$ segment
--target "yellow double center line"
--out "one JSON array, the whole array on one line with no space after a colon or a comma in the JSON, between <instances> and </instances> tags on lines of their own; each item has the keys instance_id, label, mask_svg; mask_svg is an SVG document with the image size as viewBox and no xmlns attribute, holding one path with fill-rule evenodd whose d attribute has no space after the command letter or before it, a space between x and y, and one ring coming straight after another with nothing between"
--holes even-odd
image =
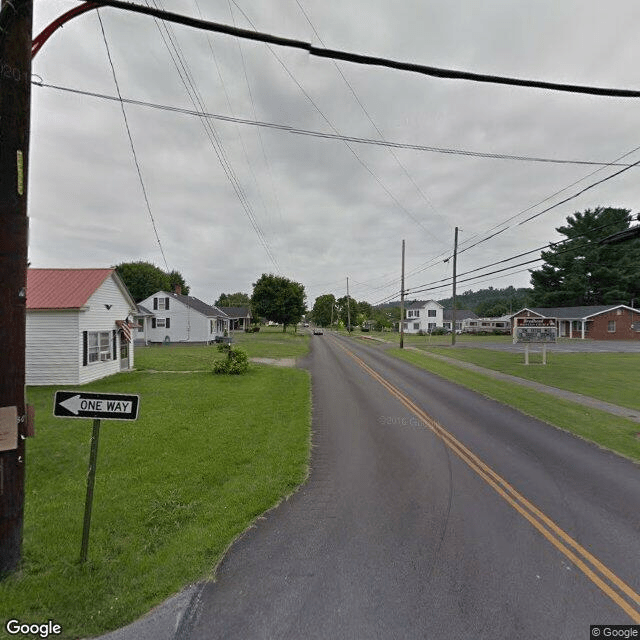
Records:
<instances>
[{"instance_id":1,"label":"yellow double center line","mask_svg":"<svg viewBox=\"0 0 640 640\"><path fill-rule=\"evenodd\" d=\"M504 479L494 471L404 394L381 376L350 350L337 342L335 343L372 377L384 387L408 409L421 420L424 425L443 441L448 448L452 451L475 472L577 567L614 602L629 615L636 624L640 624L640 595L610 570L515 489Z\"/></svg>"}]
</instances>

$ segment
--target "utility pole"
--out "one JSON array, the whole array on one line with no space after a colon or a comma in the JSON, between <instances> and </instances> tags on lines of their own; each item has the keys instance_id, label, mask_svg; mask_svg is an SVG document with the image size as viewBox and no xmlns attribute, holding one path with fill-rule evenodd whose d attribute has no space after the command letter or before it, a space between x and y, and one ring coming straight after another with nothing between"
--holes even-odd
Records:
<instances>
[{"instance_id":1,"label":"utility pole","mask_svg":"<svg viewBox=\"0 0 640 640\"><path fill-rule=\"evenodd\" d=\"M349 286L349 279L348 276L346 280L347 288L347 307L348 321L348 325L347 329L349 334L351 333L350 309L350 305Z\"/></svg>"},{"instance_id":2,"label":"utility pole","mask_svg":"<svg viewBox=\"0 0 640 640\"><path fill-rule=\"evenodd\" d=\"M456 280L457 258L458 236L458 227L455 227L454 249L453 260L453 294L452 307L453 305L452 314L452 346L455 346L456 340Z\"/></svg>"},{"instance_id":3,"label":"utility pole","mask_svg":"<svg viewBox=\"0 0 640 640\"><path fill-rule=\"evenodd\" d=\"M16 569L20 563L23 522L25 450L24 439L26 425L25 390L26 276L27 268L28 230L27 206L31 91L31 60L33 0L6 0L0 3L0 291L0 343L2 350L0 361L0 407L16 408L18 428L17 449L0 451L0 577Z\"/></svg>"},{"instance_id":4,"label":"utility pole","mask_svg":"<svg viewBox=\"0 0 640 640\"><path fill-rule=\"evenodd\" d=\"M405 275L405 241L403 238L402 245L402 251L401 274L401 294L400 317L400 348L403 349L404 345L404 305L405 283L404 279Z\"/></svg>"}]
</instances>

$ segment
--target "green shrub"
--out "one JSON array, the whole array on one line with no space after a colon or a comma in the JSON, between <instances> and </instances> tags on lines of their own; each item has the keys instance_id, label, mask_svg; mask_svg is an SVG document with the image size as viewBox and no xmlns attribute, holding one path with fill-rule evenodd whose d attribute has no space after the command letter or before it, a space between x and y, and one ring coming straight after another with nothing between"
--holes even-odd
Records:
<instances>
[{"instance_id":1,"label":"green shrub","mask_svg":"<svg viewBox=\"0 0 640 640\"><path fill-rule=\"evenodd\" d=\"M229 345L224 345L225 349L228 351L226 359L214 362L213 373L217 374L238 375L246 373L249 368L248 354L245 350L238 348L234 348Z\"/></svg>"},{"instance_id":2,"label":"green shrub","mask_svg":"<svg viewBox=\"0 0 640 640\"><path fill-rule=\"evenodd\" d=\"M253 327L252 331L255 333L259 332L260 331L260 327L261 326L257 325Z\"/></svg>"}]
</instances>

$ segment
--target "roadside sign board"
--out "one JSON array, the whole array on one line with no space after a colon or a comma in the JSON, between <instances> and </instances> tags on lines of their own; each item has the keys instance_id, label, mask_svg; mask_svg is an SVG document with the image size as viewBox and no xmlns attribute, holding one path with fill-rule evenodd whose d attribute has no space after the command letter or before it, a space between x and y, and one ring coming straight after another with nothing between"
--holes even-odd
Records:
<instances>
[{"instance_id":1,"label":"roadside sign board","mask_svg":"<svg viewBox=\"0 0 640 640\"><path fill-rule=\"evenodd\" d=\"M525 317L515 318L514 333L514 343L523 343L527 344L534 343L555 343L557 340L557 322L555 318Z\"/></svg>"},{"instance_id":2,"label":"roadside sign board","mask_svg":"<svg viewBox=\"0 0 640 640\"><path fill-rule=\"evenodd\" d=\"M55 395L54 412L55 417L109 420L136 420L138 416L139 400L139 395L110 394L73 391L57 391Z\"/></svg>"}]
</instances>

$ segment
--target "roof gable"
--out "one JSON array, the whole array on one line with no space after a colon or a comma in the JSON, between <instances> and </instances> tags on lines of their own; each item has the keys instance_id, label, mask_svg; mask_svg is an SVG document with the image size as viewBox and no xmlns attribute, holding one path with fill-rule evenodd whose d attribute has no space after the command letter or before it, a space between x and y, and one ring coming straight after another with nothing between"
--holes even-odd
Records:
<instances>
[{"instance_id":1,"label":"roof gable","mask_svg":"<svg viewBox=\"0 0 640 640\"><path fill-rule=\"evenodd\" d=\"M201 300L192 296L181 294L177 294L173 292L167 292L161 291L149 297L152 299L155 297L168 297L179 302L185 306L207 317L220 317L225 318L228 316L217 307L212 305L209 305Z\"/></svg>"},{"instance_id":2,"label":"roof gable","mask_svg":"<svg viewBox=\"0 0 640 640\"><path fill-rule=\"evenodd\" d=\"M109 277L116 271L112 268L98 269L40 269L30 268L27 272L27 309L79 309L86 305L89 299L104 282Z\"/></svg>"}]
</instances>

